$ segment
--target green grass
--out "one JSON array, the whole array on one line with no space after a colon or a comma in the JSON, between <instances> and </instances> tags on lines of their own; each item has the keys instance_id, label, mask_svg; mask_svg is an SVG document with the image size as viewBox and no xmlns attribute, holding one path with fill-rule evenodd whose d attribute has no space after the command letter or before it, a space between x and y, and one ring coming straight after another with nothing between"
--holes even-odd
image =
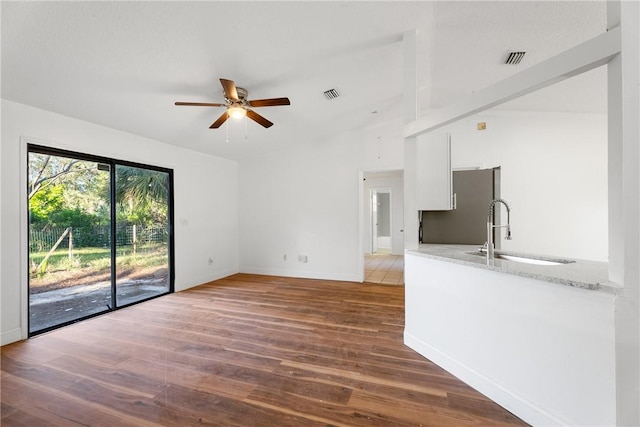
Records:
<instances>
[{"instance_id":1,"label":"green grass","mask_svg":"<svg viewBox=\"0 0 640 427\"><path fill-rule=\"evenodd\" d=\"M57 271L70 271L76 269L83 269L90 268L97 272L110 270L111 260L111 252L109 248L94 248L78 248L73 250L72 258L69 258L69 252L67 248L57 250L49 257L44 275ZM133 250L133 246L124 246L116 248L116 262L118 267L137 268L160 266L167 264L167 250L166 245L161 244L138 245L135 255ZM46 256L46 252L34 252L29 254L30 264L33 267L37 266Z\"/></svg>"}]
</instances>

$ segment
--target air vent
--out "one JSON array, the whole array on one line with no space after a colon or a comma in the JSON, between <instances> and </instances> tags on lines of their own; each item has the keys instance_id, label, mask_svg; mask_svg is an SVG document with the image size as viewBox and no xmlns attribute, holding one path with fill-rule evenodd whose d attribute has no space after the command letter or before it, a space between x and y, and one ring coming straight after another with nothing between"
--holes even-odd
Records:
<instances>
[{"instance_id":1,"label":"air vent","mask_svg":"<svg viewBox=\"0 0 640 427\"><path fill-rule=\"evenodd\" d=\"M522 60L526 52L524 51L511 51L507 52L505 60L504 59L504 64L509 65L518 65Z\"/></svg>"},{"instance_id":2,"label":"air vent","mask_svg":"<svg viewBox=\"0 0 640 427\"><path fill-rule=\"evenodd\" d=\"M325 97L330 100L334 99L340 96L340 95L336 89L331 89L326 91L325 90L324 95Z\"/></svg>"}]
</instances>

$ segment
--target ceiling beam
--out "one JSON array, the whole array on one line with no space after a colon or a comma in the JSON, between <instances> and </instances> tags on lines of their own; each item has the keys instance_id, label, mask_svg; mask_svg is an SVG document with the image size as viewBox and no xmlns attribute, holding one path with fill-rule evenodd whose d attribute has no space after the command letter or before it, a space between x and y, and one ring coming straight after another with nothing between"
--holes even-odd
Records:
<instances>
[{"instance_id":1,"label":"ceiling beam","mask_svg":"<svg viewBox=\"0 0 640 427\"><path fill-rule=\"evenodd\" d=\"M604 65L621 50L621 35L620 28L614 28L609 31L537 64L484 89L475 92L458 102L442 108L429 110L421 117L405 125L403 133L405 138L412 138L431 131L485 110L543 88L598 67Z\"/></svg>"}]
</instances>

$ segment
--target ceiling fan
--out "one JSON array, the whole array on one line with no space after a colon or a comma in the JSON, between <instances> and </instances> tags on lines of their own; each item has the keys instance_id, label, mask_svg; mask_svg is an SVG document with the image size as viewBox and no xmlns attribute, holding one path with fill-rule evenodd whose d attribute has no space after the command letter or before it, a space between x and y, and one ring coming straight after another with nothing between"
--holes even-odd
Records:
<instances>
[{"instance_id":1,"label":"ceiling fan","mask_svg":"<svg viewBox=\"0 0 640 427\"><path fill-rule=\"evenodd\" d=\"M226 103L174 102L178 106L194 106L217 107L227 107L226 111L210 126L210 129L215 129L220 127L229 117L238 118L246 116L266 128L270 127L274 124L251 109L252 108L273 106L290 105L289 99L285 97L254 100L247 100L248 92L245 88L236 87L234 81L220 78L223 89Z\"/></svg>"}]
</instances>

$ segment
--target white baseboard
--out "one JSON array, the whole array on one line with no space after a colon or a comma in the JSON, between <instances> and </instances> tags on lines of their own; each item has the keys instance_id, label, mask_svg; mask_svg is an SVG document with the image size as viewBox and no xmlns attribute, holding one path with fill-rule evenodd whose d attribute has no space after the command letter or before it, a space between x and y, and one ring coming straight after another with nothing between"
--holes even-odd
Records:
<instances>
[{"instance_id":1,"label":"white baseboard","mask_svg":"<svg viewBox=\"0 0 640 427\"><path fill-rule=\"evenodd\" d=\"M175 287L175 292L179 292L207 283L227 277L238 273L238 270L227 270L229 271L216 272L213 276L205 277L199 280L192 280L187 283L181 284L179 287L177 283Z\"/></svg>"},{"instance_id":2,"label":"white baseboard","mask_svg":"<svg viewBox=\"0 0 640 427\"><path fill-rule=\"evenodd\" d=\"M22 340L22 330L19 328L16 328L0 333L0 345L4 346L5 345Z\"/></svg>"},{"instance_id":3,"label":"white baseboard","mask_svg":"<svg viewBox=\"0 0 640 427\"><path fill-rule=\"evenodd\" d=\"M536 426L567 426L568 424L527 400L513 393L501 385L464 364L449 355L444 353L409 333L404 331L404 344L444 369L453 375L531 425Z\"/></svg>"},{"instance_id":4,"label":"white baseboard","mask_svg":"<svg viewBox=\"0 0 640 427\"><path fill-rule=\"evenodd\" d=\"M362 277L356 274L330 274L315 272L293 270L295 271L288 270L268 269L247 267L240 269L240 273L251 274L255 274L273 276L314 279L329 280L356 282L362 282Z\"/></svg>"}]
</instances>

